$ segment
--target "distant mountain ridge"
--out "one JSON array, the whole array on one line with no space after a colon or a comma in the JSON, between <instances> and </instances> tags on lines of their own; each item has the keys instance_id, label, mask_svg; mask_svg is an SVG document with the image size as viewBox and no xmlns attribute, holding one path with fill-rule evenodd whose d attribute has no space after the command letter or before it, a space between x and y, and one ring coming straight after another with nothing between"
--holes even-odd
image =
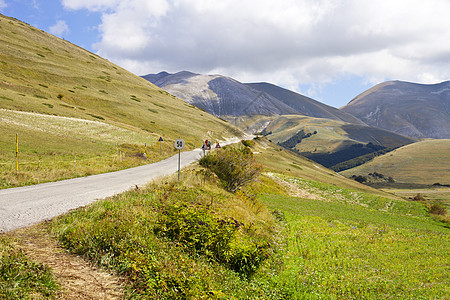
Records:
<instances>
[{"instance_id":1,"label":"distant mountain ridge","mask_svg":"<svg viewBox=\"0 0 450 300\"><path fill-rule=\"evenodd\" d=\"M269 83L242 83L231 78L219 75L205 75L197 74L186 71L182 71L174 74L164 72L142 76L144 78L174 95L216 116L245 116L264 115L268 116L277 115L302 115L320 118L327 118L351 123L364 124L360 120L351 115L307 97Z\"/></svg>"},{"instance_id":2,"label":"distant mountain ridge","mask_svg":"<svg viewBox=\"0 0 450 300\"><path fill-rule=\"evenodd\" d=\"M446 139L450 138L450 81L434 84L427 85L400 81L389 81L377 85L361 94L356 97L340 110L349 113L360 119L368 125L392 131L399 134L419 138L431 138Z\"/></svg>"}]
</instances>

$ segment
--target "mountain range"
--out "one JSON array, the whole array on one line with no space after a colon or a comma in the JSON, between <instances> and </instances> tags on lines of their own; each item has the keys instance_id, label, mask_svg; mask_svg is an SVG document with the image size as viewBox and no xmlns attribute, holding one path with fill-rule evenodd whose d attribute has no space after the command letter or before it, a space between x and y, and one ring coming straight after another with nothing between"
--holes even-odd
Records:
<instances>
[{"instance_id":1,"label":"mountain range","mask_svg":"<svg viewBox=\"0 0 450 300\"><path fill-rule=\"evenodd\" d=\"M429 85L397 81L389 81L377 85L361 94L356 97L340 110L349 113L358 118L368 125L392 131L407 136L421 138L429 138L446 139L450 138L450 81Z\"/></svg>"},{"instance_id":2,"label":"mountain range","mask_svg":"<svg viewBox=\"0 0 450 300\"><path fill-rule=\"evenodd\" d=\"M183 71L173 74L163 72L156 74L150 74L143 77L172 94L212 114L232 122L242 130L252 133L260 132L265 135L271 140L289 149L312 159L327 167L331 167L370 153L385 153L392 149L418 141L413 137L409 137L383 127L370 126L355 116L343 110L337 109L300 94L269 83L242 83L229 77L218 75L204 75Z\"/></svg>"},{"instance_id":3,"label":"mountain range","mask_svg":"<svg viewBox=\"0 0 450 300\"><path fill-rule=\"evenodd\" d=\"M345 106L339 109L332 107L300 94L269 83L242 83L234 79L220 75L203 75L184 71L173 74L163 72L156 74L150 74L143 77L172 94L212 114L229 120L244 119L247 128L258 128L262 126L248 126L248 117L258 124L254 116L300 115L318 118L323 118L355 124L365 125L390 131L405 136L416 138L450 138L450 81L429 85L399 81L390 81L379 84L357 96Z\"/></svg>"},{"instance_id":4,"label":"mountain range","mask_svg":"<svg viewBox=\"0 0 450 300\"><path fill-rule=\"evenodd\" d=\"M234 79L225 76L217 75L204 75L183 71L173 74L163 72L156 74L151 74L143 76L147 80L185 101L202 109L214 115L222 117L232 117L262 115L266 116L279 115L293 115L299 114L313 117L324 118L352 123L363 124L360 120L349 114L305 96L269 83L242 83Z\"/></svg>"}]
</instances>

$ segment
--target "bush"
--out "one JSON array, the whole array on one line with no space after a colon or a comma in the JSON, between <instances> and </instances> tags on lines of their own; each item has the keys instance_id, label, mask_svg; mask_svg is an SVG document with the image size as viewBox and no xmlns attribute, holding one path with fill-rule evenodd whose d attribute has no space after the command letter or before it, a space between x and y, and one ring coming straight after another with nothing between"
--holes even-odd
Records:
<instances>
[{"instance_id":1,"label":"bush","mask_svg":"<svg viewBox=\"0 0 450 300\"><path fill-rule=\"evenodd\" d=\"M441 205L436 203L436 204L431 205L431 207L429 209L429 213L432 214L445 216L447 213L447 211L445 207Z\"/></svg>"},{"instance_id":2,"label":"bush","mask_svg":"<svg viewBox=\"0 0 450 300\"><path fill-rule=\"evenodd\" d=\"M353 175L351 178L360 183L368 182L367 181L367 177L361 175L355 176L357 175Z\"/></svg>"},{"instance_id":3,"label":"bush","mask_svg":"<svg viewBox=\"0 0 450 300\"><path fill-rule=\"evenodd\" d=\"M262 166L256 163L252 152L249 147L241 148L237 148L225 147L220 150L209 154L201 159L199 162L201 166L209 169L216 174L227 190L234 193L243 186L257 178L262 173Z\"/></svg>"},{"instance_id":4,"label":"bush","mask_svg":"<svg viewBox=\"0 0 450 300\"><path fill-rule=\"evenodd\" d=\"M425 201L425 199L423 195L419 193L417 195L412 198L412 200L417 201Z\"/></svg>"},{"instance_id":5,"label":"bush","mask_svg":"<svg viewBox=\"0 0 450 300\"><path fill-rule=\"evenodd\" d=\"M252 148L255 144L256 143L252 140L242 140L241 142L244 146Z\"/></svg>"},{"instance_id":6,"label":"bush","mask_svg":"<svg viewBox=\"0 0 450 300\"><path fill-rule=\"evenodd\" d=\"M161 207L162 211L154 228L155 234L160 237L166 237L175 242L187 252L193 254L200 254L205 256L210 260L214 260L245 277L249 277L259 268L260 264L270 256L271 246L264 238L249 234L250 230L242 223L233 218L221 218L211 212L207 209L200 207L174 204Z\"/></svg>"}]
</instances>

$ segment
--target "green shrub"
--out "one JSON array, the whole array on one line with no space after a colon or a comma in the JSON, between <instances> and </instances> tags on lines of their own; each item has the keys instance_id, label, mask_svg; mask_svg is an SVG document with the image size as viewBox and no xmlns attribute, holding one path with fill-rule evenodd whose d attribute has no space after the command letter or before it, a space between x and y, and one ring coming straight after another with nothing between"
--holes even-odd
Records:
<instances>
[{"instance_id":1,"label":"green shrub","mask_svg":"<svg viewBox=\"0 0 450 300\"><path fill-rule=\"evenodd\" d=\"M259 267L262 262L270 256L270 244L255 235L242 223L233 218L220 218L204 207L190 207L184 204L180 205L173 204L164 206L154 229L155 234L160 237L166 237L175 242L186 251L193 254L200 254L205 256L210 260L214 260L246 277L250 277Z\"/></svg>"},{"instance_id":2,"label":"green shrub","mask_svg":"<svg viewBox=\"0 0 450 300\"><path fill-rule=\"evenodd\" d=\"M243 186L257 178L262 173L262 166L256 163L252 152L249 147L240 148L224 147L218 151L211 153L204 157L199 161L200 165L209 169L217 175L227 190L234 193Z\"/></svg>"},{"instance_id":3,"label":"green shrub","mask_svg":"<svg viewBox=\"0 0 450 300\"><path fill-rule=\"evenodd\" d=\"M434 205L433 203L429 209L429 213L432 214L445 216L447 213L447 211L445 207L439 204L435 203Z\"/></svg>"},{"instance_id":4,"label":"green shrub","mask_svg":"<svg viewBox=\"0 0 450 300\"><path fill-rule=\"evenodd\" d=\"M256 143L252 140L242 140L241 142L244 146L252 148L255 144Z\"/></svg>"}]
</instances>

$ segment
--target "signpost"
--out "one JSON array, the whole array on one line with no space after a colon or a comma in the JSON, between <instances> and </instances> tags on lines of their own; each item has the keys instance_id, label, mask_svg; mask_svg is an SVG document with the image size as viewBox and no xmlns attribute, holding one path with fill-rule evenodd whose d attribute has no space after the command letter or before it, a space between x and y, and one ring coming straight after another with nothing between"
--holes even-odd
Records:
<instances>
[{"instance_id":1,"label":"signpost","mask_svg":"<svg viewBox=\"0 0 450 300\"><path fill-rule=\"evenodd\" d=\"M162 137L161 136L158 141L159 141L160 145L160 157L162 154L161 142L163 141Z\"/></svg>"},{"instance_id":2,"label":"signpost","mask_svg":"<svg viewBox=\"0 0 450 300\"><path fill-rule=\"evenodd\" d=\"M18 175L18 169L19 165L18 161L19 157L18 159L19 151L19 146L18 135L16 132L16 175Z\"/></svg>"},{"instance_id":3,"label":"signpost","mask_svg":"<svg viewBox=\"0 0 450 300\"><path fill-rule=\"evenodd\" d=\"M184 140L180 138L176 140L174 144L175 148L179 150L178 163L178 180L180 180L180 169L181 153L181 149L184 148L185 144Z\"/></svg>"}]
</instances>

